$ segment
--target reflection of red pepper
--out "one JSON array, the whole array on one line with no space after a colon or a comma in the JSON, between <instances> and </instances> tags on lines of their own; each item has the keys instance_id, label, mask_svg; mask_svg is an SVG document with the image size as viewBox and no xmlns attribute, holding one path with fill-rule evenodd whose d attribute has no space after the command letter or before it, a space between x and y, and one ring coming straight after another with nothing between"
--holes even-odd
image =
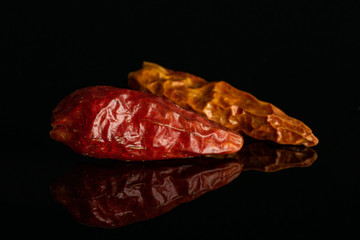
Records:
<instances>
[{"instance_id":1,"label":"reflection of red pepper","mask_svg":"<svg viewBox=\"0 0 360 240\"><path fill-rule=\"evenodd\" d=\"M205 154L224 154L236 152L242 147L243 139L239 134L205 118L195 113L183 109L162 97L127 89L120 89L108 86L98 86L81 89L74 92L61 101L53 111L52 122L53 129L50 134L53 139L65 143L78 153L94 157L127 160L149 160L190 157Z\"/></svg>"},{"instance_id":2,"label":"reflection of red pepper","mask_svg":"<svg viewBox=\"0 0 360 240\"><path fill-rule=\"evenodd\" d=\"M118 227L155 217L167 212L179 205L192 200L207 192L225 185L238 176L241 170L254 170L271 172L293 167L308 167L316 160L317 154L313 149L299 146L286 146L264 142L255 142L244 146L242 150L233 155L216 155L225 159L206 158L180 159L174 159L170 161L130 162L111 161L107 163L98 164L86 163L72 170L62 177L56 180L51 186L53 196L68 209L71 215L84 224L101 227Z\"/></svg>"},{"instance_id":3,"label":"reflection of red pepper","mask_svg":"<svg viewBox=\"0 0 360 240\"><path fill-rule=\"evenodd\" d=\"M53 196L67 208L71 215L84 224L92 226L113 228L156 217L169 211L180 204L191 201L209 191L214 190L227 184L238 176L241 171L241 164L235 160L226 159L222 160L209 158L205 159L194 158L190 161L186 159L175 159L171 161L161 161L138 163L112 162L108 165L98 165L87 163L78 167L53 183L51 187Z\"/></svg>"}]
</instances>

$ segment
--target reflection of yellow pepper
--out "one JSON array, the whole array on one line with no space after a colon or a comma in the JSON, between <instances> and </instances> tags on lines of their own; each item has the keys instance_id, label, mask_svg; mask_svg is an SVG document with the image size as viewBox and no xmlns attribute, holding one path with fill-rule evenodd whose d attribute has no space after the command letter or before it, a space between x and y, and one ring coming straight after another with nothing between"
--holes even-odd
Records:
<instances>
[{"instance_id":1,"label":"reflection of yellow pepper","mask_svg":"<svg viewBox=\"0 0 360 240\"><path fill-rule=\"evenodd\" d=\"M156 64L144 61L142 69L129 73L129 84L132 88L143 91L166 97L180 106L187 109L191 109L201 114L205 115L209 119L219 123L228 128L245 134L256 139L263 140L270 140L282 144L287 144L313 146L317 144L318 140L313 134L310 128L302 122L287 115L278 108L271 104L259 100L249 93L237 89L224 81L214 82L208 82L201 78L188 73L170 70Z\"/></svg>"},{"instance_id":2,"label":"reflection of yellow pepper","mask_svg":"<svg viewBox=\"0 0 360 240\"><path fill-rule=\"evenodd\" d=\"M309 147L297 146L281 145L265 141L256 141L252 143L245 144L241 150L235 153L226 155L207 155L210 157L221 159L229 158L238 160L241 163L243 171L252 170L267 172L273 172L289 168L300 167L308 167L312 165L317 158L317 154L315 150Z\"/></svg>"}]
</instances>

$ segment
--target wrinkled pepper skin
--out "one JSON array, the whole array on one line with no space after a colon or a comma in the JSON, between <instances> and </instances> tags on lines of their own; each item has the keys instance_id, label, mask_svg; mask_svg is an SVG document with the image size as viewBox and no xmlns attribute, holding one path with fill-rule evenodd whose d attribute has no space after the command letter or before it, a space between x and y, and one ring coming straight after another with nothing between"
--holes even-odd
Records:
<instances>
[{"instance_id":1,"label":"wrinkled pepper skin","mask_svg":"<svg viewBox=\"0 0 360 240\"><path fill-rule=\"evenodd\" d=\"M311 148L302 146L298 146L282 145L270 142L262 141L264 142L256 142L245 144L242 149L238 152L233 154L217 156L213 155L209 155L209 157L220 158L228 158L237 159L242 166L242 171L253 170L265 172L274 172L279 171L285 169L297 167L309 167L315 162L317 158L317 154L315 150Z\"/></svg>"},{"instance_id":2,"label":"wrinkled pepper skin","mask_svg":"<svg viewBox=\"0 0 360 240\"><path fill-rule=\"evenodd\" d=\"M203 117L191 111L185 110L164 98L150 94L128 89L121 89L109 86L95 86L78 90L65 97L53 111L51 123L53 128L50 133L51 138L64 143L72 148L75 152L93 157L123 160L159 160L173 158L184 158L207 154L227 154L239 151L243 143L243 139L241 135Z\"/></svg>"},{"instance_id":3,"label":"wrinkled pepper skin","mask_svg":"<svg viewBox=\"0 0 360 240\"><path fill-rule=\"evenodd\" d=\"M183 203L191 201L208 192L219 188L227 184L237 177L241 171L241 164L235 160L201 159L196 158L192 159L176 159L172 161L130 162L113 161L102 165L88 162L79 166L53 182L50 187L53 197L62 204L77 221L83 224L96 227L115 228L156 217L169 211Z\"/></svg>"},{"instance_id":4,"label":"wrinkled pepper skin","mask_svg":"<svg viewBox=\"0 0 360 240\"><path fill-rule=\"evenodd\" d=\"M302 122L287 115L272 104L259 100L249 93L237 89L224 81L214 82L208 82L202 78L193 75L188 73L170 70L156 64L148 62L143 62L143 68L137 71L129 73L128 77L129 81L129 86L134 89L152 93L157 95L166 97L183 108L190 109L204 115L208 118L228 128L242 133L259 140L270 140L280 144L302 145L309 146L317 145L318 140L313 134L311 129Z\"/></svg>"}]
</instances>

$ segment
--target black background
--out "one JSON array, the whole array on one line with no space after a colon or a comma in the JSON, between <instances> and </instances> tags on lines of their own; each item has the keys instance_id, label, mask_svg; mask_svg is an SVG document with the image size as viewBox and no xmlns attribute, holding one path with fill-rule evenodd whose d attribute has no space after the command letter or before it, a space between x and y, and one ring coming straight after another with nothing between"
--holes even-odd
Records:
<instances>
[{"instance_id":1,"label":"black background","mask_svg":"<svg viewBox=\"0 0 360 240\"><path fill-rule=\"evenodd\" d=\"M341 3L331 4L324 1L300 1L288 3L248 1L210 1L201 3L185 0L180 2L168 1L148 1L144 3L129 1L101 1L95 3L71 1L68 5L61 1L54 3L12 2L1 8L3 19L1 25L3 36L1 41L2 61L0 67L2 83L1 106L2 165L1 182L1 204L2 228L14 234L25 234L31 236L100 238L196 236L208 237L219 236L234 238L263 238L284 236L293 239L317 236L347 235L353 232L358 225L359 183L358 136L360 132L360 98L358 92L359 22L357 5ZM89 159L77 155L65 146L49 138L51 111L64 96L79 88L95 85L109 85L127 88L127 74L140 68L143 60L155 62L171 69L189 72L211 81L224 80L236 87L251 93L260 99L274 104L290 115L303 121L312 128L320 143L315 148L319 157L311 167L288 169L274 173L244 172L229 185L201 197L157 218L113 230L92 228L76 223L61 206L54 202L49 193L49 185L55 178L64 174L78 163Z\"/></svg>"}]
</instances>

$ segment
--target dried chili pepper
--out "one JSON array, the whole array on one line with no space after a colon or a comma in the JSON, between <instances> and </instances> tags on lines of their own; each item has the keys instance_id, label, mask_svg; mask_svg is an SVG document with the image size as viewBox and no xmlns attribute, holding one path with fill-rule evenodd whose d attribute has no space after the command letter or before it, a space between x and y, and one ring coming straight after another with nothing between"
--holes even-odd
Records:
<instances>
[{"instance_id":1,"label":"dried chili pepper","mask_svg":"<svg viewBox=\"0 0 360 240\"><path fill-rule=\"evenodd\" d=\"M174 159L173 161L137 162L126 163L117 161L102 165L87 163L79 166L53 182L50 188L55 199L64 205L70 214L81 223L92 226L110 228L118 227L153 218L169 211L183 203L191 201L208 192L219 188L227 184L237 177L241 171L241 164L235 160L226 159L222 161L215 159L203 159L195 158L190 161L186 159Z\"/></svg>"},{"instance_id":2,"label":"dried chili pepper","mask_svg":"<svg viewBox=\"0 0 360 240\"><path fill-rule=\"evenodd\" d=\"M108 86L96 86L78 90L65 97L53 111L52 124L53 128L50 135L53 139L65 143L78 153L99 158L107 158L123 160L150 160L189 157L205 154L223 154L236 152L242 147L243 139L241 135L205 118L193 112L182 109L173 103L161 97L128 89L121 89Z\"/></svg>"},{"instance_id":3,"label":"dried chili pepper","mask_svg":"<svg viewBox=\"0 0 360 240\"><path fill-rule=\"evenodd\" d=\"M188 73L170 70L153 63L144 62L142 69L129 73L129 84L132 88L143 91L166 97L180 106L187 109L191 109L228 128L245 134L253 138L261 140L270 140L282 144L287 144L313 146L318 143L318 139L315 137L310 128L300 121L287 115L278 108L271 104L259 100L249 93L236 89L229 84L223 81L215 82L208 82L202 78L193 75Z\"/></svg>"}]
</instances>

